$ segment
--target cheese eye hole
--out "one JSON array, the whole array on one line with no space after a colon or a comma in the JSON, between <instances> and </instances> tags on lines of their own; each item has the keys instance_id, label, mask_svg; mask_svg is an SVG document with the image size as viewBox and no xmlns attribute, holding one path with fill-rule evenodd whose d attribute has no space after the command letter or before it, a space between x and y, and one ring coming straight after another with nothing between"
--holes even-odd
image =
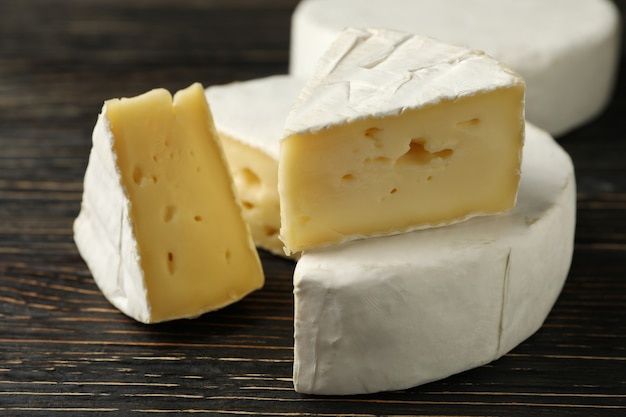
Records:
<instances>
[{"instance_id":1,"label":"cheese eye hole","mask_svg":"<svg viewBox=\"0 0 626 417\"><path fill-rule=\"evenodd\" d=\"M382 144L380 140L377 136L377 133L382 130L381 129L376 127L371 127L364 131L364 136L374 141L374 147L378 148L382 148Z\"/></svg>"},{"instance_id":2,"label":"cheese eye hole","mask_svg":"<svg viewBox=\"0 0 626 417\"><path fill-rule=\"evenodd\" d=\"M144 178L143 172L141 168L139 166L135 166L132 174L133 182L138 185L142 185L141 184Z\"/></svg>"},{"instance_id":3,"label":"cheese eye hole","mask_svg":"<svg viewBox=\"0 0 626 417\"><path fill-rule=\"evenodd\" d=\"M443 149L439 151L433 152L428 151L424 145L426 140L422 139L413 139L409 145L409 150L403 155L397 159L396 164L401 166L416 165L426 165L436 158L447 159L453 154L453 149Z\"/></svg>"},{"instance_id":4,"label":"cheese eye hole","mask_svg":"<svg viewBox=\"0 0 626 417\"><path fill-rule=\"evenodd\" d=\"M244 184L245 184L250 187L256 187L260 185L261 181L258 175L252 170L248 168L244 168L239 173L240 177Z\"/></svg>"},{"instance_id":5,"label":"cheese eye hole","mask_svg":"<svg viewBox=\"0 0 626 417\"><path fill-rule=\"evenodd\" d=\"M353 180L354 178L355 177L351 174L349 173L347 174L346 174L342 176L342 180L347 181Z\"/></svg>"},{"instance_id":6,"label":"cheese eye hole","mask_svg":"<svg viewBox=\"0 0 626 417\"><path fill-rule=\"evenodd\" d=\"M456 123L457 127L462 127L460 128L468 127L472 127L477 125L480 124L481 120L478 118L473 118L471 119L460 121Z\"/></svg>"},{"instance_id":7,"label":"cheese eye hole","mask_svg":"<svg viewBox=\"0 0 626 417\"><path fill-rule=\"evenodd\" d=\"M265 235L269 237L270 237L274 236L278 234L278 229L275 228L267 225L264 228Z\"/></svg>"},{"instance_id":8,"label":"cheese eye hole","mask_svg":"<svg viewBox=\"0 0 626 417\"><path fill-rule=\"evenodd\" d=\"M157 184L159 180L157 176L154 175L147 177L144 173L140 166L135 166L133 169L132 175L132 179L135 184L140 186L144 185L147 181L151 181L153 184Z\"/></svg>"},{"instance_id":9,"label":"cheese eye hole","mask_svg":"<svg viewBox=\"0 0 626 417\"><path fill-rule=\"evenodd\" d=\"M175 269L174 256L172 252L168 252L167 255L167 265L168 271L172 276L175 272Z\"/></svg>"},{"instance_id":10,"label":"cheese eye hole","mask_svg":"<svg viewBox=\"0 0 626 417\"><path fill-rule=\"evenodd\" d=\"M244 200L243 202L242 200L242 206L245 208L243 209L249 210L253 209L255 207L253 203Z\"/></svg>"},{"instance_id":11,"label":"cheese eye hole","mask_svg":"<svg viewBox=\"0 0 626 417\"><path fill-rule=\"evenodd\" d=\"M377 132L382 130L376 127L372 127L367 129L366 129L364 133L365 136L368 137L372 138Z\"/></svg>"},{"instance_id":12,"label":"cheese eye hole","mask_svg":"<svg viewBox=\"0 0 626 417\"><path fill-rule=\"evenodd\" d=\"M365 158L364 162L365 164L378 163L380 164L384 163L388 163L390 162L390 158L381 156L375 156L377 157L371 158L369 157Z\"/></svg>"},{"instance_id":13,"label":"cheese eye hole","mask_svg":"<svg viewBox=\"0 0 626 417\"><path fill-rule=\"evenodd\" d=\"M177 208L176 210L176 206L173 205L169 205L165 207L163 218L164 222L169 222L173 219L176 214Z\"/></svg>"}]
</instances>

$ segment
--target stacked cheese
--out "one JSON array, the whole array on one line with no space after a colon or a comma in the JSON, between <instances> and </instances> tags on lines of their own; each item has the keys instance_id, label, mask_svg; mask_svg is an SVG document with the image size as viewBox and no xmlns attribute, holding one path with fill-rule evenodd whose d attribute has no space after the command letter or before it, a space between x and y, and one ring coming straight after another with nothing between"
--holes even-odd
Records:
<instances>
[{"instance_id":1,"label":"stacked cheese","mask_svg":"<svg viewBox=\"0 0 626 417\"><path fill-rule=\"evenodd\" d=\"M277 195L280 201L283 239L288 250L301 253L294 276L295 316L294 387L301 392L317 394L353 394L405 388L437 379L492 361L509 351L539 328L550 310L566 278L572 254L575 218L575 183L570 159L547 133L523 122L523 82L514 72L481 53L394 31L345 29L319 62L317 73L306 82L286 75L209 88L206 93L215 111L217 129L246 152L228 154L235 176L252 171L264 186L275 186L277 172L279 192L271 198L273 209ZM257 207L265 200L253 200L255 188L247 181L238 181L239 191ZM258 113L269 129L259 130L259 122L245 121L245 113ZM287 116L287 103L299 94L292 109ZM283 135L276 126L284 121L286 128ZM260 226L259 216L247 218ZM521 154L524 128L527 142Z\"/></svg>"},{"instance_id":2,"label":"stacked cheese","mask_svg":"<svg viewBox=\"0 0 626 417\"><path fill-rule=\"evenodd\" d=\"M279 187L283 238L287 247L304 251L294 271L295 318L294 385L298 392L339 395L403 389L438 379L496 360L536 331L545 320L565 281L572 256L575 218L575 183L571 161L549 135L527 124L520 188L518 192L523 131L523 82L516 74L486 55L414 35L386 30L343 30L319 62L316 73L303 90L286 123L287 136L282 142L279 163ZM496 214L459 222L474 215ZM369 238L336 245L360 236ZM398 232L442 225L408 233Z\"/></svg>"},{"instance_id":3,"label":"stacked cheese","mask_svg":"<svg viewBox=\"0 0 626 417\"><path fill-rule=\"evenodd\" d=\"M195 84L171 97L166 90L155 90L134 98L106 101L93 132L93 144L85 176L83 200L80 213L74 224L74 235L77 246L103 293L112 304L134 319L147 323L197 316L237 301L263 284L263 272L229 174L202 87Z\"/></svg>"},{"instance_id":4,"label":"stacked cheese","mask_svg":"<svg viewBox=\"0 0 626 417\"><path fill-rule=\"evenodd\" d=\"M392 236L350 242L339 247L321 249L305 253L295 267L295 310L294 383L296 390L303 393L344 395L410 388L488 363L504 355L539 329L558 296L567 276L573 250L576 203L574 171L570 158L548 134L528 124L526 133L521 180L517 205L512 211L496 216L476 218L454 225Z\"/></svg>"},{"instance_id":5,"label":"stacked cheese","mask_svg":"<svg viewBox=\"0 0 626 417\"><path fill-rule=\"evenodd\" d=\"M198 315L236 301L263 284L263 272L253 243L274 253L299 257L294 276L295 314L294 387L301 392L320 394L355 394L411 387L492 361L512 349L541 326L559 293L570 266L575 219L575 185L572 162L548 134L524 122L524 82L518 74L484 53L404 32L384 29L345 29L320 59L314 73L306 82L293 76L277 76L209 88L205 91L196 84L172 97L165 90L155 90L136 98L107 101L95 127L81 210L74 227L76 244L105 296L120 310L139 321L150 323ZM214 109L215 127L206 99Z\"/></svg>"},{"instance_id":6,"label":"stacked cheese","mask_svg":"<svg viewBox=\"0 0 626 417\"><path fill-rule=\"evenodd\" d=\"M510 66L527 81L526 107L528 120L556 136L581 125L601 112L610 99L619 61L620 21L618 8L609 0L414 0L302 0L292 16L290 73L297 77L309 77L313 73L317 61L342 29L346 27L381 27L400 30L436 38L446 42L484 51Z\"/></svg>"}]
</instances>

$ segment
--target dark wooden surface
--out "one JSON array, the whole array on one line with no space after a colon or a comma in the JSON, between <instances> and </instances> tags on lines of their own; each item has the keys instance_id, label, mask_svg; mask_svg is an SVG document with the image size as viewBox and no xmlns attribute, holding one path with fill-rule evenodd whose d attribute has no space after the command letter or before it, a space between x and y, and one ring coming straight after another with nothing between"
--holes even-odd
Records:
<instances>
[{"instance_id":1,"label":"dark wooden surface","mask_svg":"<svg viewBox=\"0 0 626 417\"><path fill-rule=\"evenodd\" d=\"M240 303L196 319L149 326L136 323L112 308L99 292L74 245L70 226L78 211L92 128L104 99L137 94L158 86L176 90L197 81L207 85L263 76L287 71L290 16L296 1L192 0L91 0L0 0L0 415L129 415L189 413L284 416L334 415L545 416L626 416L626 72L623 68L612 104L598 119L559 139L575 160L578 183L578 223L573 264L565 288L542 329L510 353L494 363L433 383L400 392L338 398L300 395L292 389L293 335L292 263L263 254L268 285Z\"/></svg>"}]
</instances>

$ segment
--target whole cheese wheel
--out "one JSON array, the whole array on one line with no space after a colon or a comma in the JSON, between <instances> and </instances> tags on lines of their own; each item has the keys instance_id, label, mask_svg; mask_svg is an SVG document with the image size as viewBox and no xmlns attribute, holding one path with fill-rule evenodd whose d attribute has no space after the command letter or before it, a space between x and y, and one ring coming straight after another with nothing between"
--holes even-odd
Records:
<instances>
[{"instance_id":1,"label":"whole cheese wheel","mask_svg":"<svg viewBox=\"0 0 626 417\"><path fill-rule=\"evenodd\" d=\"M560 135L586 122L601 112L609 100L614 82L619 54L619 12L609 0L499 0L388 0L303 0L294 12L292 23L290 74L305 78L312 74L319 58L333 41L340 30L346 27L377 27L401 30L484 51L510 66L525 78L527 85L527 120L555 135Z\"/></svg>"},{"instance_id":2,"label":"whole cheese wheel","mask_svg":"<svg viewBox=\"0 0 626 417\"><path fill-rule=\"evenodd\" d=\"M567 277L573 251L576 204L574 168L569 157L549 134L527 123L520 188L516 208L504 214L472 219L455 225L351 242L336 247L305 251L296 265L294 277L295 327L294 385L296 390L304 393L341 395L403 389L443 378L490 362L504 355L539 329L553 306Z\"/></svg>"}]
</instances>

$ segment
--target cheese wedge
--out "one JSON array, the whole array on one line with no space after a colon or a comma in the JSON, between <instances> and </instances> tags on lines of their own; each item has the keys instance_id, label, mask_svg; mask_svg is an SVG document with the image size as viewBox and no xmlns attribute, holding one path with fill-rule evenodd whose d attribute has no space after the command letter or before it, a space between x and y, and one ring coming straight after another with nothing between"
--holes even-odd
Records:
<instances>
[{"instance_id":1,"label":"cheese wedge","mask_svg":"<svg viewBox=\"0 0 626 417\"><path fill-rule=\"evenodd\" d=\"M93 131L93 144L84 181L84 191L81 210L74 224L74 237L77 246L105 297L121 311L140 322L151 323L181 318L191 318L233 303L263 285L264 279L260 261L241 211L201 85L195 84L171 97L168 91L158 89L130 99L114 99L106 101Z\"/></svg>"},{"instance_id":2,"label":"cheese wedge","mask_svg":"<svg viewBox=\"0 0 626 417\"><path fill-rule=\"evenodd\" d=\"M238 193L242 201L244 217L250 226L255 243L258 247L280 256L284 256L283 243L279 240L280 218L278 187L278 165L279 147L285 120L300 91L304 85L303 81L287 75L277 75L258 79L213 86L206 89L206 97L211 106L215 124L223 146Z\"/></svg>"},{"instance_id":3,"label":"cheese wedge","mask_svg":"<svg viewBox=\"0 0 626 417\"><path fill-rule=\"evenodd\" d=\"M478 218L446 227L346 243L341 246L304 252L296 266L294 276L295 315L294 382L296 391L313 394L345 395L404 389L435 380L488 363L504 355L539 329L554 304L566 279L572 256L575 226L576 200L574 171L570 158L547 133L528 124L519 199L516 209L500 215Z\"/></svg>"},{"instance_id":4,"label":"cheese wedge","mask_svg":"<svg viewBox=\"0 0 626 417\"><path fill-rule=\"evenodd\" d=\"M396 31L373 29L348 29L342 32L321 60L315 76L308 81L285 122L285 135L280 148L278 181L281 212L281 238L289 252L334 244L362 237L392 234L453 223L475 216L502 212L514 207L519 180L524 131L524 82L517 74L483 53Z\"/></svg>"},{"instance_id":5,"label":"cheese wedge","mask_svg":"<svg viewBox=\"0 0 626 417\"><path fill-rule=\"evenodd\" d=\"M601 112L609 102L615 83L620 53L620 13L614 2L606 0L436 0L302 0L293 13L291 33L290 74L304 78L312 75L318 60L344 27L383 27L433 37L446 42L484 51L510 66L524 78L527 84L526 101L526 119L555 135L561 135L590 120Z\"/></svg>"}]
</instances>

